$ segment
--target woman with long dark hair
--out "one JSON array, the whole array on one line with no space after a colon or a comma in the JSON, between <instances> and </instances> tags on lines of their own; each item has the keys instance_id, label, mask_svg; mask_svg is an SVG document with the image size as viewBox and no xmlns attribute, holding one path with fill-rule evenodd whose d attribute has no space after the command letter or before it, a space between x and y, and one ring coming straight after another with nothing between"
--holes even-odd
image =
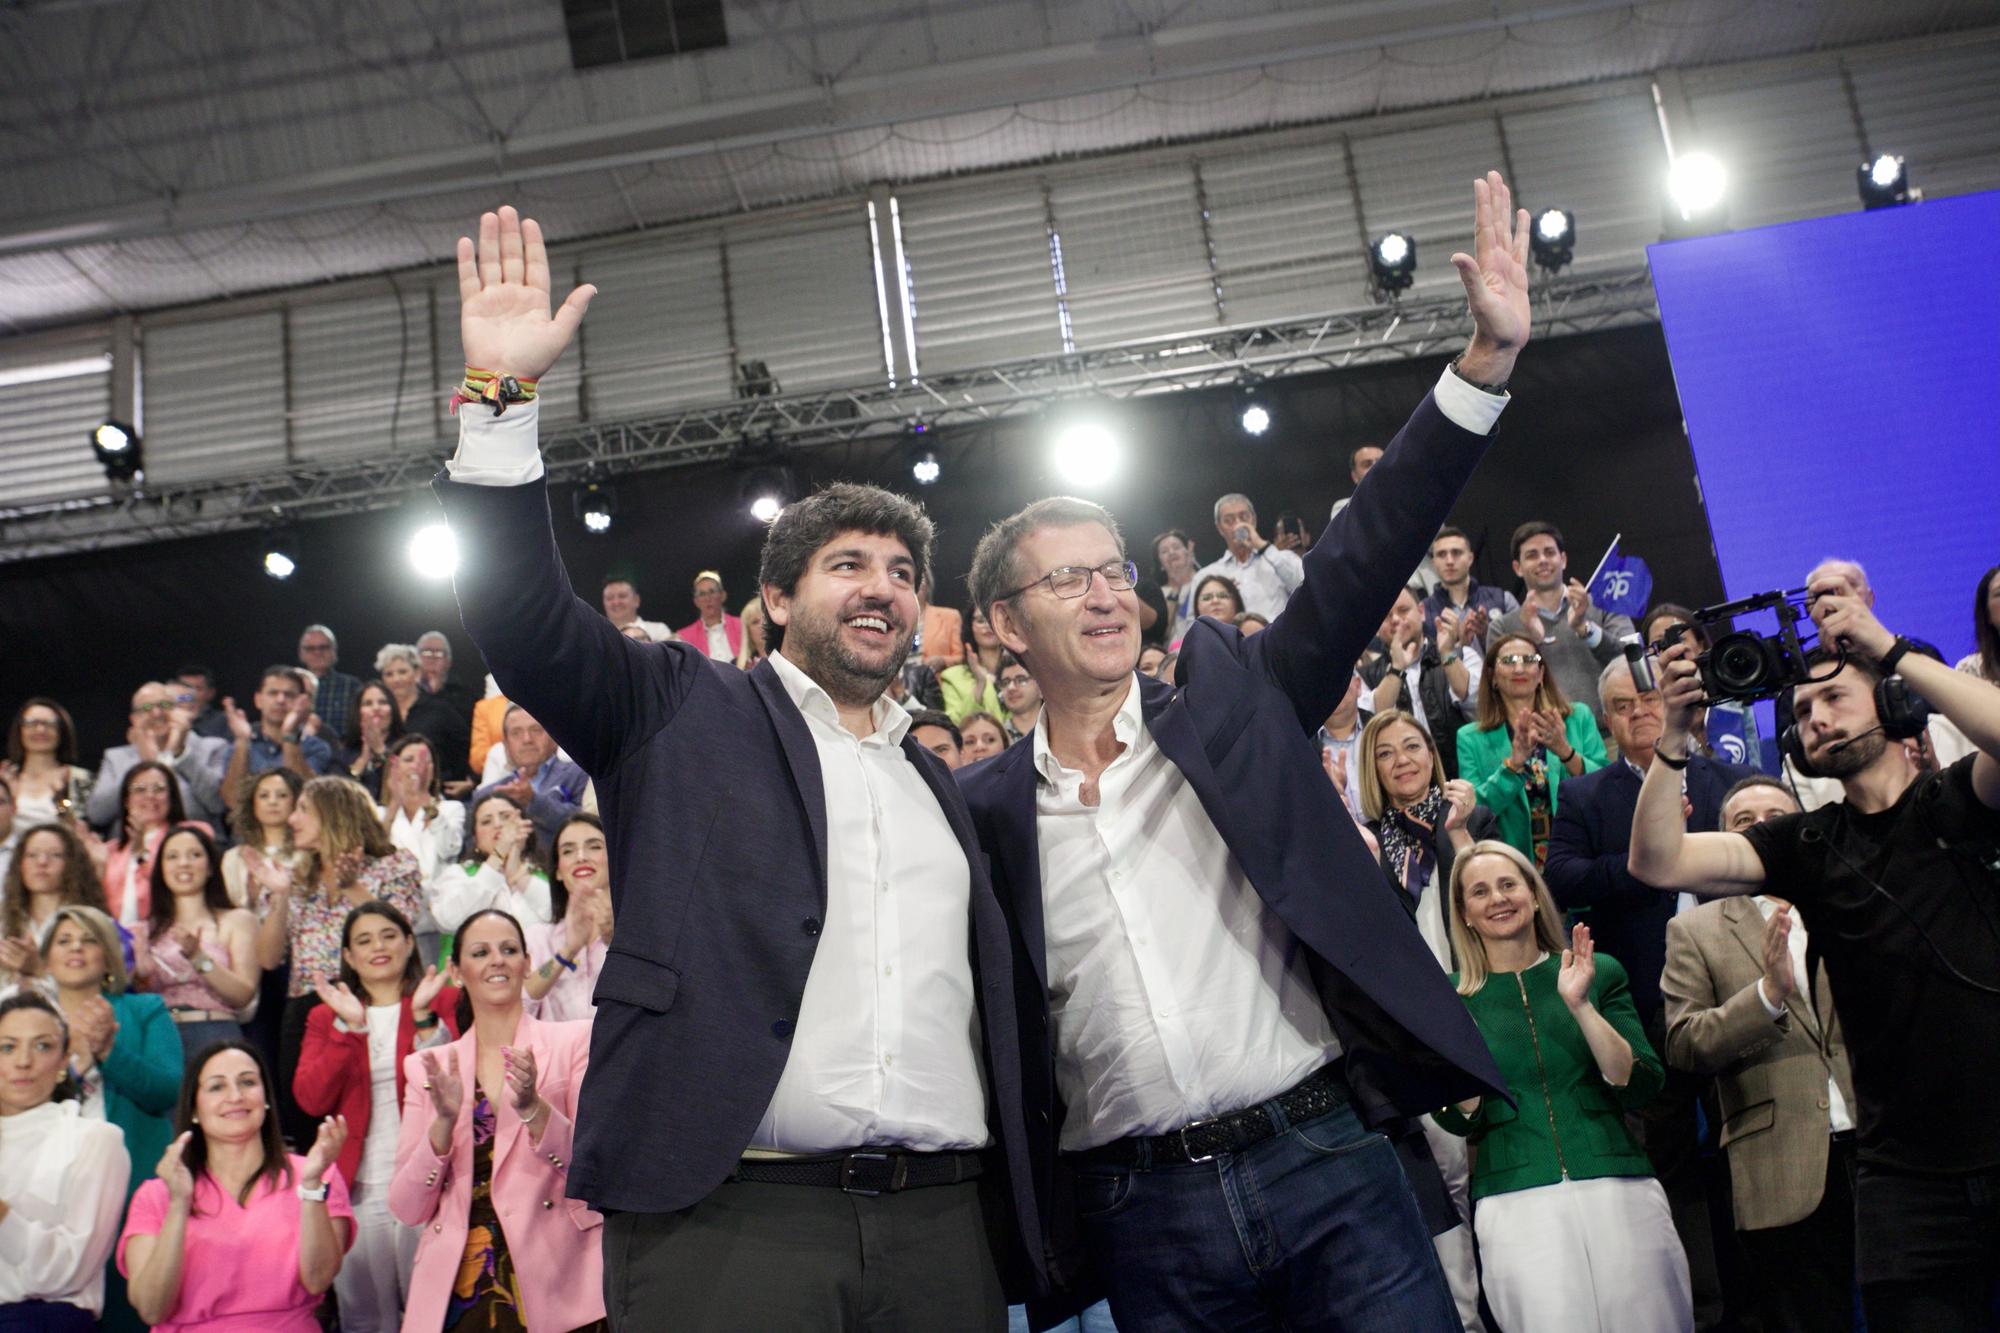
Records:
<instances>
[{"instance_id":1,"label":"woman with long dark hair","mask_svg":"<svg viewBox=\"0 0 2000 1333\"><path fill-rule=\"evenodd\" d=\"M947 666L937 674L944 712L958 725L975 712L984 711L999 717L1000 706L996 683L1004 650L983 613L976 606L967 613L962 627L963 661Z\"/></svg>"},{"instance_id":2,"label":"woman with long dark hair","mask_svg":"<svg viewBox=\"0 0 2000 1333\"><path fill-rule=\"evenodd\" d=\"M341 741L341 757L348 773L377 799L381 797L384 771L392 745L405 733L404 717L396 699L381 680L371 680L363 686L356 699Z\"/></svg>"},{"instance_id":3,"label":"woman with long dark hair","mask_svg":"<svg viewBox=\"0 0 2000 1333\"><path fill-rule=\"evenodd\" d=\"M583 1020L595 1016L593 997L597 975L603 968L614 929L607 843L602 823L596 815L581 812L571 816L557 831L551 890L558 918L549 925L524 924L533 969L524 984L530 1011L542 1021Z\"/></svg>"},{"instance_id":4,"label":"woman with long dark hair","mask_svg":"<svg viewBox=\"0 0 2000 1333\"><path fill-rule=\"evenodd\" d=\"M451 975L465 989L460 1008L470 1019L464 1035L446 1049L418 1051L405 1060L406 1095L389 1206L400 1221L421 1231L404 1328L575 1330L605 1326L599 1214L565 1195L577 1098L589 1058L589 1023L543 1023L525 1013L522 990L530 965L521 924L509 913L489 908L464 920L452 941Z\"/></svg>"},{"instance_id":5,"label":"woman with long dark hair","mask_svg":"<svg viewBox=\"0 0 2000 1333\"><path fill-rule=\"evenodd\" d=\"M135 1194L119 1246L118 1261L136 1311L160 1333L255 1329L278 1333L317 1333L315 1310L337 1272L352 1234L352 1212L336 1161L348 1132L338 1116L322 1121L307 1155L289 1155L278 1130L270 1072L260 1053L247 1042L231 1039L203 1050L181 1089L176 1118L177 1135L159 1158L155 1176Z\"/></svg>"},{"instance_id":6,"label":"woman with long dark hair","mask_svg":"<svg viewBox=\"0 0 2000 1333\"><path fill-rule=\"evenodd\" d=\"M140 926L149 916L153 861L168 830L188 822L178 779L166 764L156 761L142 761L134 765L123 777L119 798L120 822L112 837L103 875L106 900L114 917L129 930ZM212 835L207 824L196 820L193 825Z\"/></svg>"},{"instance_id":7,"label":"woman with long dark hair","mask_svg":"<svg viewBox=\"0 0 2000 1333\"><path fill-rule=\"evenodd\" d=\"M4 763L0 763L0 779L7 779L14 792L16 828L25 828L62 819L80 820L94 782L94 775L77 764L78 748L74 723L66 709L54 699L39 696L30 698L18 708L7 732Z\"/></svg>"},{"instance_id":8,"label":"woman with long dark hair","mask_svg":"<svg viewBox=\"0 0 2000 1333\"><path fill-rule=\"evenodd\" d=\"M121 1132L111 1124L84 1116L66 1066L69 1033L53 1002L31 990L0 1001L0 1238L0 1330L38 1330L42 1333L85 1333L96 1328L105 1303L105 1265L117 1237L130 1169Z\"/></svg>"},{"instance_id":9,"label":"woman with long dark hair","mask_svg":"<svg viewBox=\"0 0 2000 1333\"><path fill-rule=\"evenodd\" d=\"M269 896L287 884L296 857L289 820L305 780L290 768L278 767L261 772L245 784L229 820L237 843L223 855L222 869L225 885L233 905L251 910L261 922L270 910ZM271 871L265 863L276 863L277 870Z\"/></svg>"},{"instance_id":10,"label":"woman with long dark hair","mask_svg":"<svg viewBox=\"0 0 2000 1333\"><path fill-rule=\"evenodd\" d=\"M1245 608L1240 590L1234 580L1225 575L1213 574L1198 579L1193 594L1193 607L1196 617L1207 616L1233 625L1237 617L1244 613Z\"/></svg>"},{"instance_id":11,"label":"woman with long dark hair","mask_svg":"<svg viewBox=\"0 0 2000 1333\"><path fill-rule=\"evenodd\" d=\"M40 953L62 907L76 905L104 909L102 883L82 841L66 823L53 823L30 829L20 839L0 890L0 985L41 973Z\"/></svg>"},{"instance_id":12,"label":"woman with long dark hair","mask_svg":"<svg viewBox=\"0 0 2000 1333\"><path fill-rule=\"evenodd\" d=\"M441 867L429 888L430 910L442 932L450 933L475 912L493 908L504 909L521 919L545 925L559 918L549 879L544 869L534 827L525 809L510 796L492 791L473 804L461 861Z\"/></svg>"},{"instance_id":13,"label":"woman with long dark hair","mask_svg":"<svg viewBox=\"0 0 2000 1333\"><path fill-rule=\"evenodd\" d=\"M179 1030L187 1059L214 1042L239 1037L243 1033L235 1015L257 997L261 973L256 950L256 920L250 912L231 906L220 872L220 856L211 838L196 825L184 824L167 832L152 863L148 920L135 935L135 981L140 989L159 994Z\"/></svg>"},{"instance_id":14,"label":"woman with long dark hair","mask_svg":"<svg viewBox=\"0 0 2000 1333\"><path fill-rule=\"evenodd\" d=\"M1985 571L1976 587L1973 609L1975 650L1961 659L1956 665L1957 669L1968 672L1990 682L2000 683L2000 564Z\"/></svg>"},{"instance_id":15,"label":"woman with long dark hair","mask_svg":"<svg viewBox=\"0 0 2000 1333\"><path fill-rule=\"evenodd\" d=\"M350 1132L337 1163L348 1183L355 1222L355 1240L335 1284L343 1333L385 1333L398 1327L416 1251L417 1234L396 1221L388 1209L388 1189L393 1176L404 1087L404 1062L413 1051L452 1041L459 1035L454 1011L458 997L435 968L424 970L415 949L411 923L395 908L378 900L353 907L344 922L340 978L315 984L321 1004L311 1010L293 1083L294 1100L310 1116L339 1115Z\"/></svg>"}]
</instances>

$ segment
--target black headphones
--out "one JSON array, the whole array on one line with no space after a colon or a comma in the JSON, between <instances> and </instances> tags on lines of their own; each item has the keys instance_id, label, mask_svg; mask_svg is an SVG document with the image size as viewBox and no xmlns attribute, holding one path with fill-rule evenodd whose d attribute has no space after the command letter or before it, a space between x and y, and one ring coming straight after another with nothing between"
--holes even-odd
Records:
<instances>
[{"instance_id":1,"label":"black headphones","mask_svg":"<svg viewBox=\"0 0 2000 1333\"><path fill-rule=\"evenodd\" d=\"M1933 711L1929 703L1899 676L1887 674L1877 681L1873 690L1874 709L1881 733L1891 741L1914 739L1925 731ZM1808 761L1800 725L1795 721L1780 734L1779 743L1781 751L1801 777L1814 778L1825 776Z\"/></svg>"}]
</instances>

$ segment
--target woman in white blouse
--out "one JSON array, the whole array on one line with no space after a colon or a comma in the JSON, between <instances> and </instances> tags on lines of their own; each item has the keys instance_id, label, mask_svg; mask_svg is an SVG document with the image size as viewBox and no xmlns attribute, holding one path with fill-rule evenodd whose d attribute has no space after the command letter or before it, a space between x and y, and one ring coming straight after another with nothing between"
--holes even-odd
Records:
<instances>
[{"instance_id":1,"label":"woman in white blouse","mask_svg":"<svg viewBox=\"0 0 2000 1333\"><path fill-rule=\"evenodd\" d=\"M449 934L474 913L491 907L506 911L524 924L547 924L555 920L549 880L542 866L533 826L522 807L510 797L496 793L480 798L471 811L468 843L459 862L442 867L429 886L431 913L441 931Z\"/></svg>"},{"instance_id":2,"label":"woman in white blouse","mask_svg":"<svg viewBox=\"0 0 2000 1333\"><path fill-rule=\"evenodd\" d=\"M524 986L528 1012L544 1022L590 1019L595 1013L593 995L598 974L602 970L614 928L606 837L598 816L580 812L570 817L556 833L552 890L557 919L551 925L523 924L532 967Z\"/></svg>"},{"instance_id":3,"label":"woman in white blouse","mask_svg":"<svg viewBox=\"0 0 2000 1333\"><path fill-rule=\"evenodd\" d=\"M429 737L410 732L391 745L384 770L381 815L393 844L416 857L423 876L425 909L415 921L417 948L425 965L435 964L439 954L440 927L429 907L434 898L441 872L450 866L464 844L466 813L462 802L442 798L439 770Z\"/></svg>"},{"instance_id":4,"label":"woman in white blouse","mask_svg":"<svg viewBox=\"0 0 2000 1333\"><path fill-rule=\"evenodd\" d=\"M0 1002L0 1329L27 1328L63 1333L95 1329L103 1307L106 1262L117 1237L130 1169L120 1130L108 1121L83 1117L65 1066L70 1034L57 1008L36 992L22 992Z\"/></svg>"}]
</instances>

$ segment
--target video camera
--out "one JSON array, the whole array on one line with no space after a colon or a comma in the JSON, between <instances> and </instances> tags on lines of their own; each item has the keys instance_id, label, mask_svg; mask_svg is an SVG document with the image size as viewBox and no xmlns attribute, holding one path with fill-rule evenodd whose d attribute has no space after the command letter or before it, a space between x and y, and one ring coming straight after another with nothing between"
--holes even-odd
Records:
<instances>
[{"instance_id":1,"label":"video camera","mask_svg":"<svg viewBox=\"0 0 2000 1333\"><path fill-rule=\"evenodd\" d=\"M1677 642L1688 629L1695 629L1713 645L1696 658L1708 705L1729 699L1747 703L1775 698L1797 685L1827 678L1839 670L1837 665L1818 676L1812 675L1805 659L1817 642L1802 642L1801 621L1812 631L1806 588L1765 593L1693 611L1690 621L1670 624L1651 645L1627 644L1625 653L1641 689L1657 688L1652 658ZM1766 610L1773 611L1778 622L1778 633L1767 636L1728 628L1733 617Z\"/></svg>"}]
</instances>

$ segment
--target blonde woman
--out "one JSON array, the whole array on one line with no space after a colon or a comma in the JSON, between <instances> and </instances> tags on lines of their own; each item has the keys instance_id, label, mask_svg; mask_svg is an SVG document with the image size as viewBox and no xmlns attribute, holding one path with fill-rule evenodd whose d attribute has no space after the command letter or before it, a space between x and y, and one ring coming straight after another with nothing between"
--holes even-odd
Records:
<instances>
[{"instance_id":1,"label":"blonde woman","mask_svg":"<svg viewBox=\"0 0 2000 1333\"><path fill-rule=\"evenodd\" d=\"M744 604L739 616L742 628L739 651L736 656L736 665L747 672L767 655L764 612L760 594Z\"/></svg>"},{"instance_id":2,"label":"blonde woman","mask_svg":"<svg viewBox=\"0 0 2000 1333\"><path fill-rule=\"evenodd\" d=\"M1476 1100L1437 1112L1437 1122L1476 1147L1470 1189L1487 1302L1503 1328L1574 1333L1685 1333L1693 1328L1690 1274L1664 1193L1622 1116L1656 1096L1664 1081L1661 1062L1643 1035L1622 965L1594 950L1587 927L1578 925L1567 939L1550 890L1530 860L1507 842L1477 841L1457 859L1449 883L1450 935L1460 967L1453 979L1517 1101Z\"/></svg>"}]
</instances>

